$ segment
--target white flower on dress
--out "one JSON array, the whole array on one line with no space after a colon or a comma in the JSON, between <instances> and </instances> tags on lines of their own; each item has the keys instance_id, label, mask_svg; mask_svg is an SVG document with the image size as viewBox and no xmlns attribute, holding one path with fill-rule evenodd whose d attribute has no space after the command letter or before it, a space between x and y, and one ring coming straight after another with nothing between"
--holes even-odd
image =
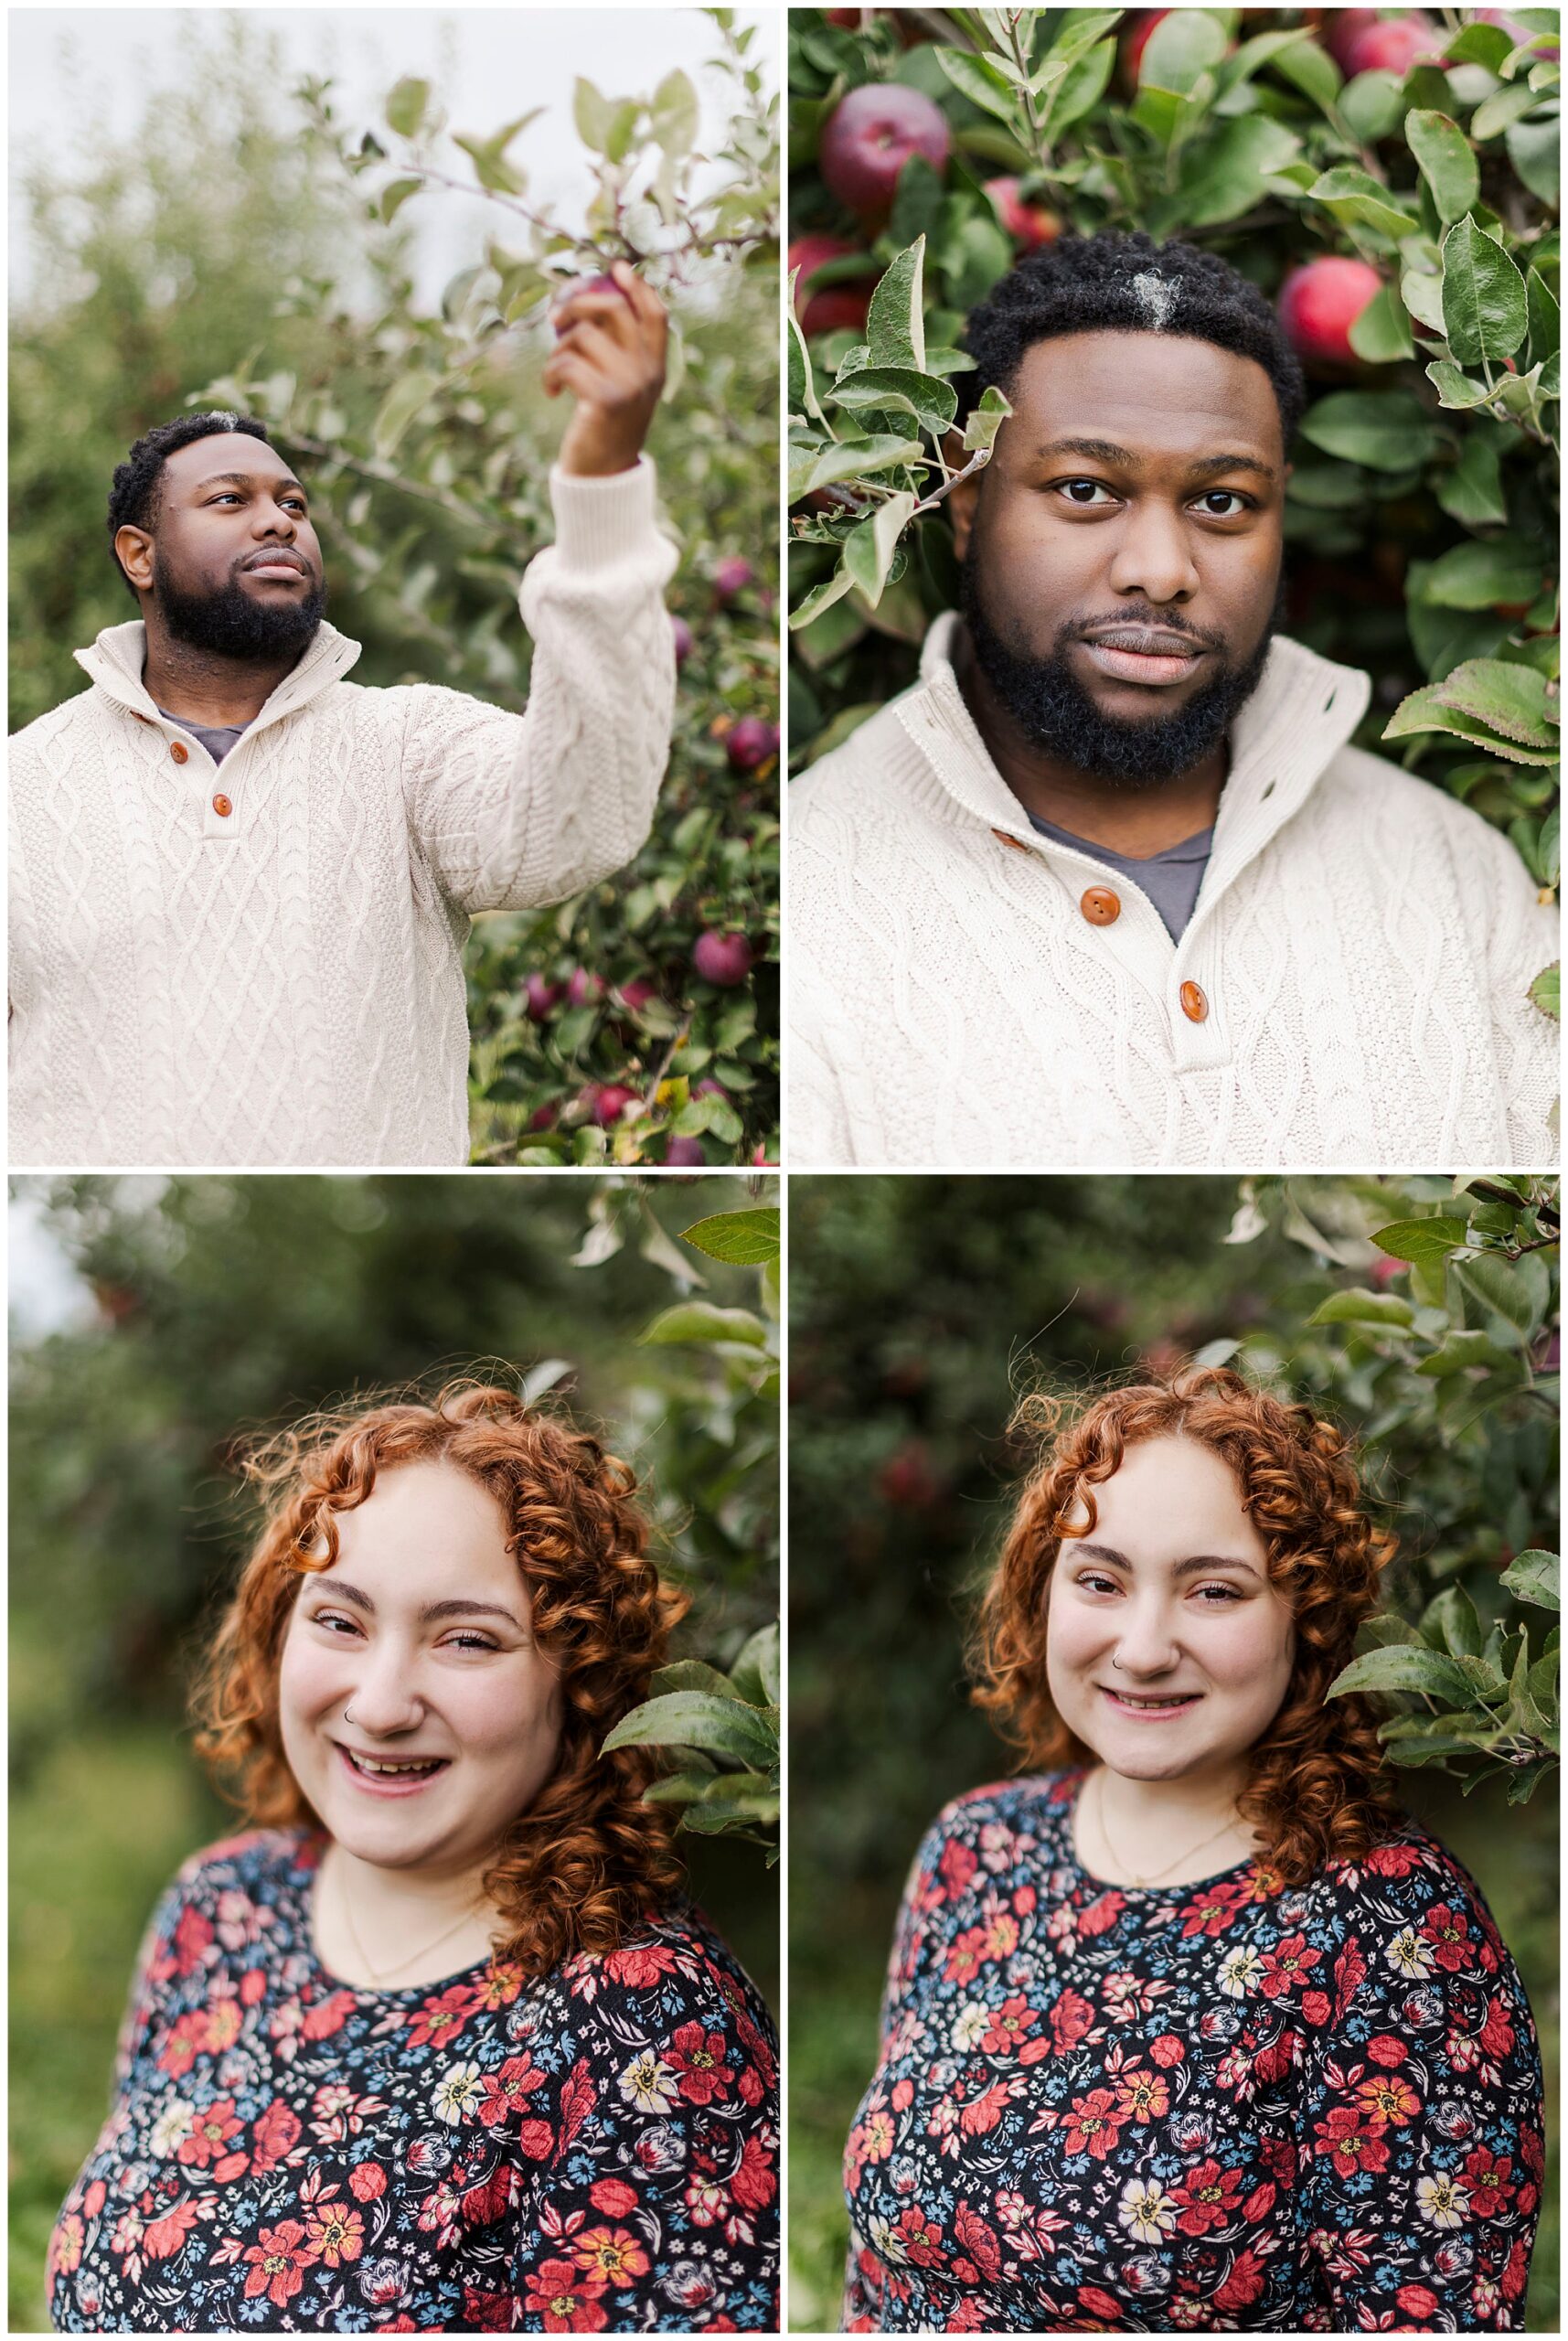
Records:
<instances>
[{"instance_id":1,"label":"white flower on dress","mask_svg":"<svg viewBox=\"0 0 1568 2341\"><path fill-rule=\"evenodd\" d=\"M1138 2242L1157 2243L1176 2228L1177 2208L1156 2181L1136 2178L1127 2182L1122 2191L1117 2212L1118 2221Z\"/></svg>"},{"instance_id":2,"label":"white flower on dress","mask_svg":"<svg viewBox=\"0 0 1568 2341\"><path fill-rule=\"evenodd\" d=\"M954 2050L965 2054L974 2048L989 2027L990 2019L989 2011L981 2002L969 2001L960 2008L952 2025L950 2036Z\"/></svg>"},{"instance_id":3,"label":"white flower on dress","mask_svg":"<svg viewBox=\"0 0 1568 2341\"><path fill-rule=\"evenodd\" d=\"M1422 1980L1433 1974L1434 1967L1425 1947L1413 1926L1406 1926L1389 1941L1384 1954L1388 1964L1406 1979Z\"/></svg>"},{"instance_id":4,"label":"white flower on dress","mask_svg":"<svg viewBox=\"0 0 1568 2341\"><path fill-rule=\"evenodd\" d=\"M435 2117L453 2127L471 2116L485 2094L484 2078L478 2063L465 2062L450 2066L436 2085L432 2095L432 2105Z\"/></svg>"},{"instance_id":5,"label":"white flower on dress","mask_svg":"<svg viewBox=\"0 0 1568 2341\"><path fill-rule=\"evenodd\" d=\"M174 2095L166 2102L163 2111L153 2124L148 2140L151 2154L161 2159L173 2155L194 2130L196 2115L195 2103Z\"/></svg>"},{"instance_id":6,"label":"white flower on dress","mask_svg":"<svg viewBox=\"0 0 1568 2341\"><path fill-rule=\"evenodd\" d=\"M1261 1953L1252 1945L1241 1945L1230 1951L1219 1966L1217 1980L1220 1992L1230 1997L1242 2000L1254 1988L1264 1968Z\"/></svg>"},{"instance_id":7,"label":"white flower on dress","mask_svg":"<svg viewBox=\"0 0 1568 2341\"><path fill-rule=\"evenodd\" d=\"M1418 2180L1415 2192L1418 2210L1423 2219L1431 2226L1442 2229L1452 2229L1460 2227L1470 2207L1468 2190L1455 2174L1438 2173L1424 2175Z\"/></svg>"},{"instance_id":8,"label":"white flower on dress","mask_svg":"<svg viewBox=\"0 0 1568 2341\"><path fill-rule=\"evenodd\" d=\"M622 2100L645 2112L666 2113L674 2109L678 2093L676 2073L652 2049L645 2050L623 2070L618 2079Z\"/></svg>"}]
</instances>

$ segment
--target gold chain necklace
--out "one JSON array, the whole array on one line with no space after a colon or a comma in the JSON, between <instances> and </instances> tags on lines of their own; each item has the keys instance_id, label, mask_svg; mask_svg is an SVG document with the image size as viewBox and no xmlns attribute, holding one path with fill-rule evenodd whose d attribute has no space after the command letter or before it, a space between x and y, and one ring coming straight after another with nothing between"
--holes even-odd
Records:
<instances>
[{"instance_id":1,"label":"gold chain necklace","mask_svg":"<svg viewBox=\"0 0 1568 2341\"><path fill-rule=\"evenodd\" d=\"M1127 1873L1126 1882L1139 1887L1145 1887L1163 1880L1171 1870L1183 1864L1229 1831L1239 1817L1232 1807L1232 1815L1210 1835L1192 1845L1160 1870L1146 1876L1134 1873L1111 1843L1106 1824L1104 1791L1104 1769L1093 1776L1098 1785L1096 1817L1104 1843L1112 1855L1116 1866Z\"/></svg>"},{"instance_id":2,"label":"gold chain necklace","mask_svg":"<svg viewBox=\"0 0 1568 2341\"><path fill-rule=\"evenodd\" d=\"M454 1923L415 1953L407 1955L387 1969L379 1972L370 1962L358 1935L347 1893L346 1880L340 1874L338 1890L340 1905L351 1941L363 1969L368 1975L372 1984L379 1986L400 1970L422 1960L461 1929L483 1907L482 1894L467 1908Z\"/></svg>"}]
</instances>

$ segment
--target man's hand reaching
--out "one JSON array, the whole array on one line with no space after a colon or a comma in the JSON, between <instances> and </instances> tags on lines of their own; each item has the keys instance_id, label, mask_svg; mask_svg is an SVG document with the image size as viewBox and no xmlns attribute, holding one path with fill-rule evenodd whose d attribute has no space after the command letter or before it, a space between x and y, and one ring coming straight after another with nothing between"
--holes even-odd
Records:
<instances>
[{"instance_id":1,"label":"man's hand reaching","mask_svg":"<svg viewBox=\"0 0 1568 2341\"><path fill-rule=\"evenodd\" d=\"M557 458L563 471L579 476L604 476L629 469L638 458L664 384L667 322L662 304L625 262L616 262L608 281L601 277L571 293L553 315L558 341L541 377L548 396L569 390L577 401Z\"/></svg>"}]
</instances>

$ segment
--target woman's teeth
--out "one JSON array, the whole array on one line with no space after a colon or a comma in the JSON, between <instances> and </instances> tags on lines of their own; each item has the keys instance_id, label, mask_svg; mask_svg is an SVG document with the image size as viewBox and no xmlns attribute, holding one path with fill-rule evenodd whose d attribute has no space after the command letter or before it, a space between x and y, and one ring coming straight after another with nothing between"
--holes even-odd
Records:
<instances>
[{"instance_id":1,"label":"woman's teeth","mask_svg":"<svg viewBox=\"0 0 1568 2341\"><path fill-rule=\"evenodd\" d=\"M362 1757L356 1752L346 1748L344 1752L356 1769L373 1775L393 1777L428 1773L435 1769L446 1759L434 1758L399 1763L380 1762Z\"/></svg>"}]
</instances>

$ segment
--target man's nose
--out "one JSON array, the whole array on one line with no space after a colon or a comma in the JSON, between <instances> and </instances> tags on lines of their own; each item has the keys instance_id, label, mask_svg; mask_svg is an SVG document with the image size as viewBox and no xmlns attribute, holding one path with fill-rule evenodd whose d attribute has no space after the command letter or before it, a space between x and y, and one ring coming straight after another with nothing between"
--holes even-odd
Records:
<instances>
[{"instance_id":1,"label":"man's nose","mask_svg":"<svg viewBox=\"0 0 1568 2341\"><path fill-rule=\"evenodd\" d=\"M1151 497L1132 504L1123 523L1111 566L1110 583L1118 593L1142 593L1152 604L1166 604L1190 599L1200 584L1188 533L1180 516Z\"/></svg>"}]
</instances>

